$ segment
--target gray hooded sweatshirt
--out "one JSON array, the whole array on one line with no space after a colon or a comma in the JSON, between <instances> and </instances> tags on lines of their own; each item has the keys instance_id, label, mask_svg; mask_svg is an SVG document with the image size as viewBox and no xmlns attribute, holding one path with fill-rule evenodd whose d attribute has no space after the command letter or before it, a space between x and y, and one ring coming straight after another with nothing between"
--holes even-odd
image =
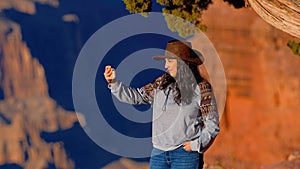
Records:
<instances>
[{"instance_id":1,"label":"gray hooded sweatshirt","mask_svg":"<svg viewBox=\"0 0 300 169\"><path fill-rule=\"evenodd\" d=\"M219 132L219 119L216 104L211 86L207 81L202 81L194 91L195 95L190 104L178 105L174 100L174 87L170 86L164 90L160 90L158 87L161 81L161 77L153 82L141 88L133 89L135 88L128 87L118 80L114 85L110 86L111 92L116 98L122 102L133 104L152 104L153 111L152 124L152 139L153 147L165 151L173 150L181 146L184 142L189 141L191 142L191 147L192 151L196 151L203 153L210 145Z\"/></svg>"}]
</instances>

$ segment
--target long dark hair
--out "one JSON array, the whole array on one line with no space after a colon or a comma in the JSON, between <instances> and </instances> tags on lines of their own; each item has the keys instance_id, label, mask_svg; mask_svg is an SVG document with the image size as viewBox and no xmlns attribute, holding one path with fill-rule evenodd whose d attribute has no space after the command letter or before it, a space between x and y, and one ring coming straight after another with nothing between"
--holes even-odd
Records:
<instances>
[{"instance_id":1,"label":"long dark hair","mask_svg":"<svg viewBox=\"0 0 300 169\"><path fill-rule=\"evenodd\" d=\"M199 72L197 68L198 65L189 62L185 62L179 59L177 61L177 74L175 78L173 78L170 74L166 73L162 76L162 80L159 89L164 90L165 93L168 93L167 89L171 89L174 94L174 101L179 105L186 104L190 104L195 94L194 92L196 87L200 82L204 80L203 77L201 77Z\"/></svg>"}]
</instances>

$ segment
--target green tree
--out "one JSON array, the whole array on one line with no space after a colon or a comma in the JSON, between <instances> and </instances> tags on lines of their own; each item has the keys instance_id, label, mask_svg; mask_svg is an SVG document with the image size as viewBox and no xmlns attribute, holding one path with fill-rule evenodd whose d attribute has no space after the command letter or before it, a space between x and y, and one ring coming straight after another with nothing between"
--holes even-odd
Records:
<instances>
[{"instance_id":1,"label":"green tree","mask_svg":"<svg viewBox=\"0 0 300 169\"><path fill-rule=\"evenodd\" d=\"M150 0L123 0L123 1L126 5L126 9L131 13L139 13L143 15L143 16L147 16L147 13L150 12L151 12L152 8L151 9L152 3L152 1Z\"/></svg>"},{"instance_id":2,"label":"green tree","mask_svg":"<svg viewBox=\"0 0 300 169\"><path fill-rule=\"evenodd\" d=\"M164 15L169 29L174 32L178 32L181 37L187 37L193 34L198 31L204 31L207 29L206 25L202 21L202 13L207 9L210 4L212 4L212 0L156 0L162 7L162 11ZM148 15L142 12L151 12L151 8L152 2L151 0L123 0L126 5L126 9L131 13L140 13L145 16ZM237 8L245 7L245 0L223 0Z\"/></svg>"},{"instance_id":3,"label":"green tree","mask_svg":"<svg viewBox=\"0 0 300 169\"><path fill-rule=\"evenodd\" d=\"M178 32L180 36L185 37L189 36L193 34L199 30L206 31L206 26L201 22L202 11L207 9L208 5L212 3L212 0L185 0L187 1L181 0L156 0L159 4L163 6L162 12L164 13L165 19L170 30L174 32ZM145 16L148 15L143 12L151 12L151 8L152 2L151 0L123 0L126 5L126 9L131 13L140 13Z\"/></svg>"},{"instance_id":4,"label":"green tree","mask_svg":"<svg viewBox=\"0 0 300 169\"><path fill-rule=\"evenodd\" d=\"M293 54L300 56L300 43L298 43L292 40L289 40L287 44L288 47L292 50Z\"/></svg>"},{"instance_id":5,"label":"green tree","mask_svg":"<svg viewBox=\"0 0 300 169\"><path fill-rule=\"evenodd\" d=\"M205 31L206 30L206 26L202 22L201 18L203 11L207 9L208 5L212 3L212 1L210 0L191 0L187 1L177 0L158 0L156 1L164 7L162 10L165 15L165 19L170 30L178 32L180 36L185 37L189 36L193 34L199 30Z\"/></svg>"}]
</instances>

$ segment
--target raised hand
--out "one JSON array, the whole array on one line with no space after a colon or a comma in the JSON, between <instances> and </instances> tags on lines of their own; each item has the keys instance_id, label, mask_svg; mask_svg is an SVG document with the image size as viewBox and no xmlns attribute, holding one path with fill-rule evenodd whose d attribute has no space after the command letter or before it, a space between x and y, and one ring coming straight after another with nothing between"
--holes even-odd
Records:
<instances>
[{"instance_id":1,"label":"raised hand","mask_svg":"<svg viewBox=\"0 0 300 169\"><path fill-rule=\"evenodd\" d=\"M108 64L105 68L104 76L107 82L111 84L113 84L115 82L116 78L116 73L114 68L113 68L109 65Z\"/></svg>"}]
</instances>

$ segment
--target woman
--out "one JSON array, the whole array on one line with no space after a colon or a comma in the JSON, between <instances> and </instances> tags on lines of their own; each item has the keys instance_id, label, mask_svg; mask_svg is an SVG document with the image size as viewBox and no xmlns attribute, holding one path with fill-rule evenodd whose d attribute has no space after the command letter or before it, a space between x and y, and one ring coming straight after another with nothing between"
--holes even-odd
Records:
<instances>
[{"instance_id":1,"label":"woman","mask_svg":"<svg viewBox=\"0 0 300 169\"><path fill-rule=\"evenodd\" d=\"M215 101L211 85L200 76L196 66L203 64L202 61L198 56L191 48L191 43L174 40L167 43L165 56L153 56L155 60L165 59L165 67L168 72L158 78L153 82L141 88L135 89L126 86L116 80L114 72L111 66L106 66L104 74L113 95L123 102L131 104L152 104L153 110L152 137L153 148L150 160L150 169L195 169L203 167L203 153L209 147L219 131L219 119Z\"/></svg>"}]
</instances>

